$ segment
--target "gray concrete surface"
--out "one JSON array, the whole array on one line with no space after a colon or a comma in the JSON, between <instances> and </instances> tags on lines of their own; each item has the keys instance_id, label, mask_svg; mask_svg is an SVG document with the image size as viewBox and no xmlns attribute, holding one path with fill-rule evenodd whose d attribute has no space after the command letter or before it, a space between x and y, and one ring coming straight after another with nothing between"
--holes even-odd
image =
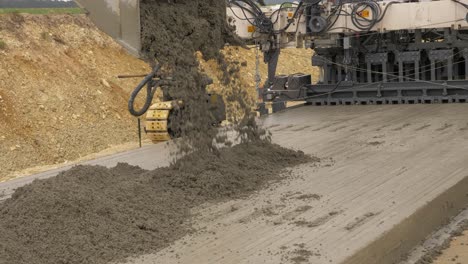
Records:
<instances>
[{"instance_id":1,"label":"gray concrete surface","mask_svg":"<svg viewBox=\"0 0 468 264\"><path fill-rule=\"evenodd\" d=\"M195 225L198 231L159 253L130 259L132 264L169 263L360 263L394 263L437 227L468 204L468 105L452 105L343 106L331 107L303 107L270 116L263 120L264 126L270 127L275 142L323 158L319 166L303 165L288 171L286 180L274 184L269 188L247 198L218 204L209 204L195 210ZM150 146L143 149L101 159L92 163L111 166L122 160L151 169L168 163L168 150L161 146ZM0 185L0 193L31 181L34 177L47 177L56 172L52 172L21 179Z\"/></svg>"},{"instance_id":2,"label":"gray concrete surface","mask_svg":"<svg viewBox=\"0 0 468 264\"><path fill-rule=\"evenodd\" d=\"M110 156L100 158L93 160L80 163L80 164L91 165L99 165L108 167L112 167L116 165L120 162L124 162L150 170L159 167L168 165L170 161L170 148L165 144L144 146L143 148L117 154ZM13 193L15 189L24 185L28 184L37 179L43 179L55 176L62 171L69 169L76 165L70 165L26 177L19 178L9 181L0 183L0 202L8 198Z\"/></svg>"}]
</instances>

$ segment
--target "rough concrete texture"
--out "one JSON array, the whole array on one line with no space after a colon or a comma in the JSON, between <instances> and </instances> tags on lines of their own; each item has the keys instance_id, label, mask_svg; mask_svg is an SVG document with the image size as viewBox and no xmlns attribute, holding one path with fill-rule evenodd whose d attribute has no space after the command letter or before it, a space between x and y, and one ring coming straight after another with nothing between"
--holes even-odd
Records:
<instances>
[{"instance_id":1,"label":"rough concrete texture","mask_svg":"<svg viewBox=\"0 0 468 264\"><path fill-rule=\"evenodd\" d=\"M280 172L285 168L314 160L300 152L288 150L268 142L260 141L239 145L216 152L191 154L179 160L171 166L148 171L125 164L120 164L110 169L98 166L78 166L49 179L36 181L15 191L12 197L0 205L0 264L79 263L107 263L111 261L118 261L130 256L153 252L161 249L192 231L190 223L190 209L203 203L250 194L270 180L278 179Z\"/></svg>"},{"instance_id":2,"label":"rough concrete texture","mask_svg":"<svg viewBox=\"0 0 468 264\"><path fill-rule=\"evenodd\" d=\"M263 123L273 131L273 141L287 147L297 148L321 158L320 166L301 165L292 170L290 179L259 192L247 199L239 199L216 205L208 205L196 209L195 227L199 231L180 240L157 254L143 256L130 260L133 264L166 263L292 263L296 257L305 257L302 250L310 251L304 263L375 263L384 264L396 262L430 233L468 204L468 185L466 155L468 148L467 119L468 109L465 104L455 105L344 106L330 107L302 107L267 117Z\"/></svg>"}]
</instances>

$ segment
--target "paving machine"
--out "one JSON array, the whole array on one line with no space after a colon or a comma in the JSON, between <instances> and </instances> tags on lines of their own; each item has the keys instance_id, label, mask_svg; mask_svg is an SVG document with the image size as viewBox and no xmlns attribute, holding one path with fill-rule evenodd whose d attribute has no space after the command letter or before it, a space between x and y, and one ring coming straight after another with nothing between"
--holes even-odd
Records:
<instances>
[{"instance_id":1,"label":"paving machine","mask_svg":"<svg viewBox=\"0 0 468 264\"><path fill-rule=\"evenodd\" d=\"M468 102L468 3L463 0L384 0L303 0L268 6L261 5L265 1L243 0L224 0L227 4L227 19L239 37L258 46L264 55L264 62L268 64L268 77L260 92L264 102L271 102L274 111L284 109L286 101L304 101L314 105L362 104L437 103ZM115 39L132 54L139 57L141 48L140 0L75 0L87 9L90 17L98 27ZM171 114L183 108L183 103L174 98L151 106L155 86L167 85L168 80L162 80L154 70L137 88L132 98L146 85L148 94L145 106L139 111L133 110L133 98L129 103L130 112L135 115L147 114L146 130L152 141L164 141L176 136L178 132L171 128ZM303 73L288 75L275 75L281 48L310 48L315 51L310 62L320 70L320 78L312 80L311 74ZM219 96L207 94L207 103L219 102ZM269 112L263 103L258 106L261 113ZM219 111L221 120L225 115L224 111Z\"/></svg>"},{"instance_id":2,"label":"paving machine","mask_svg":"<svg viewBox=\"0 0 468 264\"><path fill-rule=\"evenodd\" d=\"M461 0L408 0L388 1L366 0L307 0L279 5L275 7L258 7L251 0L231 0L228 10L228 17L238 26L237 33L246 40L253 40L258 43L264 54L265 61L269 64L269 76L262 93L265 101L282 102L288 100L303 100L315 105L360 104L439 103L468 102L468 2ZM312 83L310 75L298 74L287 76L275 76L275 71L281 49L290 47L293 40L296 47L312 48L316 52L311 59L312 65L320 68L320 78Z\"/></svg>"}]
</instances>

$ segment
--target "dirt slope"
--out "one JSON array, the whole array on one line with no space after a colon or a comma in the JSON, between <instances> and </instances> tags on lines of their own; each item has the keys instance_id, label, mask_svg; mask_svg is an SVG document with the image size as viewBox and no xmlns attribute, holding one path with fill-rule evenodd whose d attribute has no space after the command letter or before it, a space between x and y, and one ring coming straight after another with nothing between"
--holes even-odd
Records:
<instances>
[{"instance_id":1,"label":"dirt slope","mask_svg":"<svg viewBox=\"0 0 468 264\"><path fill-rule=\"evenodd\" d=\"M0 159L0 178L10 175L15 171L39 165L61 163L107 148L111 145L135 140L135 120L130 117L126 110L127 97L135 81L118 81L115 76L124 73L147 72L146 64L128 55L108 37L95 29L93 25L83 16L56 15L52 16L12 15L14 16L0 16L0 37L6 46L0 53Z\"/></svg>"},{"instance_id":2,"label":"dirt slope","mask_svg":"<svg viewBox=\"0 0 468 264\"><path fill-rule=\"evenodd\" d=\"M14 177L18 171L37 166L59 164L101 151L115 145L136 141L136 120L127 113L127 100L132 89L140 79L120 80L115 77L120 74L139 74L148 72L149 68L146 63L129 55L109 37L95 28L85 15L2 15L0 20L0 46L0 165L0 181ZM241 83L252 97L256 97L254 81L255 67L255 51L228 46L224 51L227 61L238 61L241 65ZM312 72L310 65L310 50L288 50L283 53L279 73ZM200 65L216 82L210 89L224 90L218 79L220 68L213 60ZM261 63L260 70L263 81L266 76L266 66Z\"/></svg>"}]
</instances>

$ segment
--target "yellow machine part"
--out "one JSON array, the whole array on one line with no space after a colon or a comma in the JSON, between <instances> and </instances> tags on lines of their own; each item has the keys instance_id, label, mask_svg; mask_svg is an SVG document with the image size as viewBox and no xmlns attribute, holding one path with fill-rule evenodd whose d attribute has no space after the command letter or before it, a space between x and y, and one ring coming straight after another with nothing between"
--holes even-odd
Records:
<instances>
[{"instance_id":1,"label":"yellow machine part","mask_svg":"<svg viewBox=\"0 0 468 264\"><path fill-rule=\"evenodd\" d=\"M173 109L182 105L182 101L169 101L165 102L159 102L152 105L149 109L146 114L146 119L145 130L148 137L153 143L158 143L171 140L172 138L170 134L168 129L169 117Z\"/></svg>"}]
</instances>

